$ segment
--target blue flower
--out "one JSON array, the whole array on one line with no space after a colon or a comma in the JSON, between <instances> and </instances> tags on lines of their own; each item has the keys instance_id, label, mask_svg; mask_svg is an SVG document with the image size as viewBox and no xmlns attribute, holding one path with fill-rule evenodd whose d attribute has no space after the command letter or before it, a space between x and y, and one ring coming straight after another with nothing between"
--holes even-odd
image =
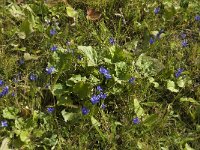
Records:
<instances>
[{"instance_id":1,"label":"blue flower","mask_svg":"<svg viewBox=\"0 0 200 150\"><path fill-rule=\"evenodd\" d=\"M182 42L182 47L187 47L188 45L187 41L185 40L183 41Z\"/></svg>"},{"instance_id":2,"label":"blue flower","mask_svg":"<svg viewBox=\"0 0 200 150\"><path fill-rule=\"evenodd\" d=\"M181 33L182 40L183 39L187 38L186 37L186 34L185 33Z\"/></svg>"},{"instance_id":3,"label":"blue flower","mask_svg":"<svg viewBox=\"0 0 200 150\"><path fill-rule=\"evenodd\" d=\"M185 69L179 68L175 74L175 77L178 78L184 70Z\"/></svg>"},{"instance_id":4,"label":"blue flower","mask_svg":"<svg viewBox=\"0 0 200 150\"><path fill-rule=\"evenodd\" d=\"M56 34L56 30L55 29L51 29L50 32L51 37L52 36Z\"/></svg>"},{"instance_id":5,"label":"blue flower","mask_svg":"<svg viewBox=\"0 0 200 150\"><path fill-rule=\"evenodd\" d=\"M51 52L52 50L53 52L57 50L57 46L53 45L51 48Z\"/></svg>"},{"instance_id":6,"label":"blue flower","mask_svg":"<svg viewBox=\"0 0 200 150\"><path fill-rule=\"evenodd\" d=\"M103 73L107 80L108 79L112 78L112 77L107 69L101 66L99 71L102 75Z\"/></svg>"},{"instance_id":7,"label":"blue flower","mask_svg":"<svg viewBox=\"0 0 200 150\"><path fill-rule=\"evenodd\" d=\"M97 90L99 91L103 91L104 90L100 87L102 86L97 86Z\"/></svg>"},{"instance_id":8,"label":"blue flower","mask_svg":"<svg viewBox=\"0 0 200 150\"><path fill-rule=\"evenodd\" d=\"M14 97L15 97L15 93L13 91L11 95Z\"/></svg>"},{"instance_id":9,"label":"blue flower","mask_svg":"<svg viewBox=\"0 0 200 150\"><path fill-rule=\"evenodd\" d=\"M133 83L135 80L134 76L133 78L132 76L129 80L129 83Z\"/></svg>"},{"instance_id":10,"label":"blue flower","mask_svg":"<svg viewBox=\"0 0 200 150\"><path fill-rule=\"evenodd\" d=\"M51 113L56 109L52 107L48 107L47 110L50 114Z\"/></svg>"},{"instance_id":11,"label":"blue flower","mask_svg":"<svg viewBox=\"0 0 200 150\"><path fill-rule=\"evenodd\" d=\"M156 41L151 37L149 41L150 44L152 44Z\"/></svg>"},{"instance_id":12,"label":"blue flower","mask_svg":"<svg viewBox=\"0 0 200 150\"><path fill-rule=\"evenodd\" d=\"M47 73L50 74L54 73L55 71L55 69L52 65L51 67L47 67L46 70Z\"/></svg>"},{"instance_id":13,"label":"blue flower","mask_svg":"<svg viewBox=\"0 0 200 150\"><path fill-rule=\"evenodd\" d=\"M101 66L99 71L101 72L99 73L106 74L110 72L105 68Z\"/></svg>"},{"instance_id":14,"label":"blue flower","mask_svg":"<svg viewBox=\"0 0 200 150\"><path fill-rule=\"evenodd\" d=\"M137 117L135 118L133 118L133 123L135 124L139 124L140 122L139 118Z\"/></svg>"},{"instance_id":15,"label":"blue flower","mask_svg":"<svg viewBox=\"0 0 200 150\"><path fill-rule=\"evenodd\" d=\"M160 12L160 7L158 7L154 9L154 13L157 14Z\"/></svg>"},{"instance_id":16,"label":"blue flower","mask_svg":"<svg viewBox=\"0 0 200 150\"><path fill-rule=\"evenodd\" d=\"M89 113L89 109L87 109L87 108L83 106L82 109L82 113L83 115L87 115Z\"/></svg>"},{"instance_id":17,"label":"blue flower","mask_svg":"<svg viewBox=\"0 0 200 150\"><path fill-rule=\"evenodd\" d=\"M107 95L106 93L102 93L102 92L99 94L100 98L105 99L106 99Z\"/></svg>"},{"instance_id":18,"label":"blue flower","mask_svg":"<svg viewBox=\"0 0 200 150\"><path fill-rule=\"evenodd\" d=\"M105 79L111 79L113 77L109 74L105 74L103 75L107 78Z\"/></svg>"},{"instance_id":19,"label":"blue flower","mask_svg":"<svg viewBox=\"0 0 200 150\"><path fill-rule=\"evenodd\" d=\"M200 21L200 15L196 15L195 17L195 21Z\"/></svg>"},{"instance_id":20,"label":"blue flower","mask_svg":"<svg viewBox=\"0 0 200 150\"><path fill-rule=\"evenodd\" d=\"M114 46L115 42L114 38L110 37L112 38L109 38L109 41L112 46L113 44Z\"/></svg>"},{"instance_id":21,"label":"blue flower","mask_svg":"<svg viewBox=\"0 0 200 150\"><path fill-rule=\"evenodd\" d=\"M4 81L2 80L0 80L0 86L4 85Z\"/></svg>"},{"instance_id":22,"label":"blue flower","mask_svg":"<svg viewBox=\"0 0 200 150\"><path fill-rule=\"evenodd\" d=\"M105 103L104 105L103 103L101 106L102 109L105 109L106 107Z\"/></svg>"},{"instance_id":23,"label":"blue flower","mask_svg":"<svg viewBox=\"0 0 200 150\"><path fill-rule=\"evenodd\" d=\"M31 73L29 78L32 82L33 81L37 80L37 75L32 73Z\"/></svg>"},{"instance_id":24,"label":"blue flower","mask_svg":"<svg viewBox=\"0 0 200 150\"><path fill-rule=\"evenodd\" d=\"M1 127L7 127L8 125L7 121L5 120L6 121L1 121Z\"/></svg>"},{"instance_id":25,"label":"blue flower","mask_svg":"<svg viewBox=\"0 0 200 150\"><path fill-rule=\"evenodd\" d=\"M94 95L91 97L91 101L93 105L96 104L100 101L100 96Z\"/></svg>"},{"instance_id":26,"label":"blue flower","mask_svg":"<svg viewBox=\"0 0 200 150\"><path fill-rule=\"evenodd\" d=\"M0 98L6 95L6 93L7 95L9 91L9 87L7 85L6 88L5 86L0 94Z\"/></svg>"}]
</instances>

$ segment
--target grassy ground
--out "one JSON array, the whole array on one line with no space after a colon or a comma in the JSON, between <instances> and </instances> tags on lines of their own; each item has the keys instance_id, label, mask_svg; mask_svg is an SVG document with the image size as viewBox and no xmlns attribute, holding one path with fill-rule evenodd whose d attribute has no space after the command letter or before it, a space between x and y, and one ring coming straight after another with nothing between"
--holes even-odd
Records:
<instances>
[{"instance_id":1,"label":"grassy ground","mask_svg":"<svg viewBox=\"0 0 200 150\"><path fill-rule=\"evenodd\" d=\"M0 20L1 33L0 38L0 118L1 123L0 133L1 149L50 149L77 150L92 149L113 150L117 149L166 150L198 150L200 146L200 45L200 6L197 0L190 1L184 0L175 1L171 0L155 1L133 0L95 0L45 1L41 0L35 1L30 0L24 1L15 1L8 0L1 3Z\"/></svg>"}]
</instances>

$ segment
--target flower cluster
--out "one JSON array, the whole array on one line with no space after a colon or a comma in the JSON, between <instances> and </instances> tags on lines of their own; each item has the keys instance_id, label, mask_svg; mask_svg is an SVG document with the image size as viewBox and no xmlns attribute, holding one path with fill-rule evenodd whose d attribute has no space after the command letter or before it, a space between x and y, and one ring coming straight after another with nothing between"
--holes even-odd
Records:
<instances>
[{"instance_id":1,"label":"flower cluster","mask_svg":"<svg viewBox=\"0 0 200 150\"><path fill-rule=\"evenodd\" d=\"M37 80L37 75L32 73L31 73L29 77L30 80L33 81Z\"/></svg>"},{"instance_id":2,"label":"flower cluster","mask_svg":"<svg viewBox=\"0 0 200 150\"><path fill-rule=\"evenodd\" d=\"M101 99L105 99L107 96L108 95L102 92L104 90L99 86L97 86L97 89L100 93L97 95L93 95L91 98L91 102L93 105L99 103Z\"/></svg>"},{"instance_id":3,"label":"flower cluster","mask_svg":"<svg viewBox=\"0 0 200 150\"><path fill-rule=\"evenodd\" d=\"M107 69L101 66L99 72L105 76L107 80L108 79L112 78L112 77Z\"/></svg>"}]
</instances>

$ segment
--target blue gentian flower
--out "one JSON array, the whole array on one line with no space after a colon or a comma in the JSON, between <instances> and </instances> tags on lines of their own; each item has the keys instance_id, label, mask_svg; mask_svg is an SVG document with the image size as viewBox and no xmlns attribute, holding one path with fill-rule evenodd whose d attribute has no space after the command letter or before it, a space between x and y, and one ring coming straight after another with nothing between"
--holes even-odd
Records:
<instances>
[{"instance_id":1,"label":"blue gentian flower","mask_svg":"<svg viewBox=\"0 0 200 150\"><path fill-rule=\"evenodd\" d=\"M160 7L158 7L154 9L154 13L157 14L160 12Z\"/></svg>"},{"instance_id":2,"label":"blue gentian flower","mask_svg":"<svg viewBox=\"0 0 200 150\"><path fill-rule=\"evenodd\" d=\"M29 78L32 82L33 81L37 80L37 75L32 73L31 73Z\"/></svg>"},{"instance_id":3,"label":"blue gentian flower","mask_svg":"<svg viewBox=\"0 0 200 150\"><path fill-rule=\"evenodd\" d=\"M140 122L139 118L137 117L135 118L133 118L133 123L135 124L139 124Z\"/></svg>"},{"instance_id":4,"label":"blue gentian flower","mask_svg":"<svg viewBox=\"0 0 200 150\"><path fill-rule=\"evenodd\" d=\"M183 41L182 42L182 47L187 47L188 45L187 41L185 40Z\"/></svg>"},{"instance_id":5,"label":"blue gentian flower","mask_svg":"<svg viewBox=\"0 0 200 150\"><path fill-rule=\"evenodd\" d=\"M97 90L99 91L103 91L104 90L100 87L102 86L97 86Z\"/></svg>"},{"instance_id":6,"label":"blue gentian flower","mask_svg":"<svg viewBox=\"0 0 200 150\"><path fill-rule=\"evenodd\" d=\"M0 80L0 86L4 85L4 81L2 80Z\"/></svg>"},{"instance_id":7,"label":"blue gentian flower","mask_svg":"<svg viewBox=\"0 0 200 150\"><path fill-rule=\"evenodd\" d=\"M54 73L55 71L55 69L52 65L51 67L47 67L46 70L47 73L50 74Z\"/></svg>"},{"instance_id":8,"label":"blue gentian flower","mask_svg":"<svg viewBox=\"0 0 200 150\"><path fill-rule=\"evenodd\" d=\"M83 106L82 109L82 113L83 115L87 115L89 113L89 109L87 109L87 108Z\"/></svg>"},{"instance_id":9,"label":"blue gentian flower","mask_svg":"<svg viewBox=\"0 0 200 150\"><path fill-rule=\"evenodd\" d=\"M53 52L57 50L57 46L53 45L51 48L51 52L52 50Z\"/></svg>"},{"instance_id":10,"label":"blue gentian flower","mask_svg":"<svg viewBox=\"0 0 200 150\"><path fill-rule=\"evenodd\" d=\"M0 94L0 98L6 95L6 93L7 95L9 91L9 87L7 85L6 88L5 86Z\"/></svg>"},{"instance_id":11,"label":"blue gentian flower","mask_svg":"<svg viewBox=\"0 0 200 150\"><path fill-rule=\"evenodd\" d=\"M200 15L196 15L195 17L195 21L200 21Z\"/></svg>"},{"instance_id":12,"label":"blue gentian flower","mask_svg":"<svg viewBox=\"0 0 200 150\"><path fill-rule=\"evenodd\" d=\"M105 99L106 99L107 95L106 93L102 93L102 92L99 94L100 98Z\"/></svg>"},{"instance_id":13,"label":"blue gentian flower","mask_svg":"<svg viewBox=\"0 0 200 150\"><path fill-rule=\"evenodd\" d=\"M134 76L133 78L132 76L129 80L129 83L133 83L135 80Z\"/></svg>"},{"instance_id":14,"label":"blue gentian flower","mask_svg":"<svg viewBox=\"0 0 200 150\"><path fill-rule=\"evenodd\" d=\"M110 37L112 38L109 38L109 41L112 46L113 44L114 46L115 42L114 38Z\"/></svg>"},{"instance_id":15,"label":"blue gentian flower","mask_svg":"<svg viewBox=\"0 0 200 150\"><path fill-rule=\"evenodd\" d=\"M107 78L105 79L111 79L113 77L109 74L105 74L103 75Z\"/></svg>"},{"instance_id":16,"label":"blue gentian flower","mask_svg":"<svg viewBox=\"0 0 200 150\"><path fill-rule=\"evenodd\" d=\"M103 103L101 106L102 109L105 109L106 107L105 103L104 105Z\"/></svg>"},{"instance_id":17,"label":"blue gentian flower","mask_svg":"<svg viewBox=\"0 0 200 150\"><path fill-rule=\"evenodd\" d=\"M108 74L109 72L107 69L101 66L99 71L100 71L101 74Z\"/></svg>"},{"instance_id":18,"label":"blue gentian flower","mask_svg":"<svg viewBox=\"0 0 200 150\"><path fill-rule=\"evenodd\" d=\"M15 97L15 93L13 91L11 95L14 97Z\"/></svg>"},{"instance_id":19,"label":"blue gentian flower","mask_svg":"<svg viewBox=\"0 0 200 150\"><path fill-rule=\"evenodd\" d=\"M149 41L150 44L152 44L156 41L151 37Z\"/></svg>"},{"instance_id":20,"label":"blue gentian flower","mask_svg":"<svg viewBox=\"0 0 200 150\"><path fill-rule=\"evenodd\" d=\"M91 97L91 101L93 105L96 104L100 101L100 96L94 95Z\"/></svg>"},{"instance_id":21,"label":"blue gentian flower","mask_svg":"<svg viewBox=\"0 0 200 150\"><path fill-rule=\"evenodd\" d=\"M50 32L51 37L52 36L56 34L56 30L55 29L51 29Z\"/></svg>"},{"instance_id":22,"label":"blue gentian flower","mask_svg":"<svg viewBox=\"0 0 200 150\"><path fill-rule=\"evenodd\" d=\"M48 107L47 110L50 114L51 113L56 109L52 107Z\"/></svg>"},{"instance_id":23,"label":"blue gentian flower","mask_svg":"<svg viewBox=\"0 0 200 150\"><path fill-rule=\"evenodd\" d=\"M175 74L175 77L178 78L184 70L185 69L179 68Z\"/></svg>"},{"instance_id":24,"label":"blue gentian flower","mask_svg":"<svg viewBox=\"0 0 200 150\"><path fill-rule=\"evenodd\" d=\"M108 79L112 78L112 77L107 69L101 66L99 71L102 75L103 73L107 80Z\"/></svg>"},{"instance_id":25,"label":"blue gentian flower","mask_svg":"<svg viewBox=\"0 0 200 150\"><path fill-rule=\"evenodd\" d=\"M7 127L8 125L7 121L5 120L6 121L1 121L1 127Z\"/></svg>"},{"instance_id":26,"label":"blue gentian flower","mask_svg":"<svg viewBox=\"0 0 200 150\"><path fill-rule=\"evenodd\" d=\"M187 38L186 37L186 34L185 33L181 33L182 40L183 39Z\"/></svg>"}]
</instances>

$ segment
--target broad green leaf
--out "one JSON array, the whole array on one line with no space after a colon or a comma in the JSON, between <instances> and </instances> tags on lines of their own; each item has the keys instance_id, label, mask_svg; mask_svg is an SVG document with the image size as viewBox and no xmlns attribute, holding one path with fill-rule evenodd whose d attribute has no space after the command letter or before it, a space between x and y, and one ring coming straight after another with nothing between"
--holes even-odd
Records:
<instances>
[{"instance_id":1,"label":"broad green leaf","mask_svg":"<svg viewBox=\"0 0 200 150\"><path fill-rule=\"evenodd\" d=\"M182 88L186 86L185 85L187 81L187 79L185 77L184 79L180 78L177 82L177 85Z\"/></svg>"},{"instance_id":2,"label":"broad green leaf","mask_svg":"<svg viewBox=\"0 0 200 150\"><path fill-rule=\"evenodd\" d=\"M1 145L0 150L10 150L8 146L10 141L10 139L8 138L4 138Z\"/></svg>"},{"instance_id":3,"label":"broad green leaf","mask_svg":"<svg viewBox=\"0 0 200 150\"><path fill-rule=\"evenodd\" d=\"M39 57L35 55L27 53L24 53L24 59L25 61L30 60L38 60Z\"/></svg>"},{"instance_id":4,"label":"broad green leaf","mask_svg":"<svg viewBox=\"0 0 200 150\"><path fill-rule=\"evenodd\" d=\"M28 19L26 19L21 23L20 30L20 31L25 33L26 35L27 36L34 31L33 28L33 26Z\"/></svg>"},{"instance_id":5,"label":"broad green leaf","mask_svg":"<svg viewBox=\"0 0 200 150\"><path fill-rule=\"evenodd\" d=\"M183 98L185 97L179 99L181 100L179 101L184 102L189 102L194 103L199 105L199 103L195 100L192 98Z\"/></svg>"},{"instance_id":6,"label":"broad green leaf","mask_svg":"<svg viewBox=\"0 0 200 150\"><path fill-rule=\"evenodd\" d=\"M148 78L150 83L153 83L155 88L159 87L159 83L155 82L154 78L152 77L150 77Z\"/></svg>"},{"instance_id":7,"label":"broad green leaf","mask_svg":"<svg viewBox=\"0 0 200 150\"><path fill-rule=\"evenodd\" d=\"M19 114L19 109L18 109L14 107L6 107L3 111L3 117L7 119L16 119L17 117L18 112Z\"/></svg>"},{"instance_id":8,"label":"broad green leaf","mask_svg":"<svg viewBox=\"0 0 200 150\"><path fill-rule=\"evenodd\" d=\"M64 89L62 84L60 83L58 83L54 85L52 91L53 95L60 95L64 94Z\"/></svg>"},{"instance_id":9,"label":"broad green leaf","mask_svg":"<svg viewBox=\"0 0 200 150\"><path fill-rule=\"evenodd\" d=\"M78 49L82 51L86 57L87 58L87 62L88 66L97 66L97 52L90 46L78 46Z\"/></svg>"},{"instance_id":10,"label":"broad green leaf","mask_svg":"<svg viewBox=\"0 0 200 150\"><path fill-rule=\"evenodd\" d=\"M73 113L67 112L64 110L63 109L61 113L63 117L65 122L71 121L73 119L77 116L77 113Z\"/></svg>"},{"instance_id":11,"label":"broad green leaf","mask_svg":"<svg viewBox=\"0 0 200 150\"><path fill-rule=\"evenodd\" d=\"M130 69L128 65L124 62L119 62L115 63L115 69L116 75L119 79L123 80L127 80L129 75L128 73Z\"/></svg>"},{"instance_id":12,"label":"broad green leaf","mask_svg":"<svg viewBox=\"0 0 200 150\"><path fill-rule=\"evenodd\" d=\"M95 126L100 126L100 124L92 115L91 119L92 125Z\"/></svg>"},{"instance_id":13,"label":"broad green leaf","mask_svg":"<svg viewBox=\"0 0 200 150\"><path fill-rule=\"evenodd\" d=\"M173 81L169 80L167 82L167 89L171 91L172 92L178 92L179 90L175 88L175 83Z\"/></svg>"},{"instance_id":14,"label":"broad green leaf","mask_svg":"<svg viewBox=\"0 0 200 150\"><path fill-rule=\"evenodd\" d=\"M73 9L74 8L67 6L69 7L66 7L67 14L68 16L73 18L78 16L78 12Z\"/></svg>"},{"instance_id":15,"label":"broad green leaf","mask_svg":"<svg viewBox=\"0 0 200 150\"><path fill-rule=\"evenodd\" d=\"M21 131L20 134L20 140L23 142L28 143L30 141L29 134L30 136L30 132L28 131Z\"/></svg>"},{"instance_id":16,"label":"broad green leaf","mask_svg":"<svg viewBox=\"0 0 200 150\"><path fill-rule=\"evenodd\" d=\"M144 55L146 54L141 54L135 64L140 70L141 74L142 74L146 77L150 76L154 76L161 71L164 67L164 66L158 59L152 58L148 56Z\"/></svg>"},{"instance_id":17,"label":"broad green leaf","mask_svg":"<svg viewBox=\"0 0 200 150\"><path fill-rule=\"evenodd\" d=\"M196 150L194 149L191 147L190 148L190 144L189 146L186 142L184 150Z\"/></svg>"},{"instance_id":18,"label":"broad green leaf","mask_svg":"<svg viewBox=\"0 0 200 150\"><path fill-rule=\"evenodd\" d=\"M138 118L142 117L144 115L144 111L142 107L141 107L139 102L138 99L135 98L134 101L134 109L136 114Z\"/></svg>"},{"instance_id":19,"label":"broad green leaf","mask_svg":"<svg viewBox=\"0 0 200 150\"><path fill-rule=\"evenodd\" d=\"M86 98L90 95L92 88L90 84L88 83L86 83L81 81L81 82L76 83L73 87L73 92L77 94L80 98Z\"/></svg>"}]
</instances>

